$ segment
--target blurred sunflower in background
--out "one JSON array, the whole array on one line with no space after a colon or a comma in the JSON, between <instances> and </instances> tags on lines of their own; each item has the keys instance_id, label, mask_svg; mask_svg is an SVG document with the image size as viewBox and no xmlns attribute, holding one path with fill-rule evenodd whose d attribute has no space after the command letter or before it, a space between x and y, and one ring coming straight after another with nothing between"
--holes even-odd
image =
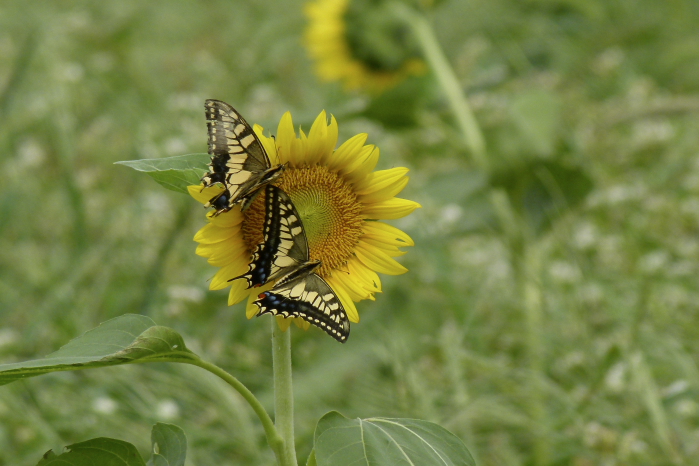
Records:
<instances>
[{"instance_id":1,"label":"blurred sunflower in background","mask_svg":"<svg viewBox=\"0 0 699 466\"><path fill-rule=\"evenodd\" d=\"M409 76L423 74L426 70L425 64L419 57L419 50L406 26L393 14L389 2L381 0L316 0L307 4L305 10L309 22L305 34L304 43L315 63L316 72L320 79L328 82L342 81L346 89L351 90L361 89L376 93L383 91L396 85Z\"/></svg>"},{"instance_id":2,"label":"blurred sunflower in background","mask_svg":"<svg viewBox=\"0 0 699 466\"><path fill-rule=\"evenodd\" d=\"M374 294L381 291L381 282L377 272L392 275L404 274L407 270L393 258L405 254L399 247L415 245L410 237L399 229L377 220L402 218L421 206L415 202L394 197L408 184L407 168L400 167L374 172L379 158L379 149L373 145L365 145L367 134L357 134L335 149L338 138L338 124L333 116L328 122L324 110L315 120L308 135L302 131L296 135L290 112L283 115L279 124L276 138L264 136L262 126L254 125L253 129L263 145L272 165L288 163L282 176L274 182L288 194L300 215L308 241L311 260L319 259L323 265L316 271L333 289L341 301L351 322L360 322L354 302L374 298ZM199 243L196 254L208 258L209 263L220 268L210 283L210 290L230 288L228 304L233 305L248 298L246 313L248 318L254 317L259 311L253 303L261 289L246 289L245 280L227 281L246 272L255 246L262 242L265 209L264 192L259 194L248 210L242 213L238 207L217 216L207 215L209 222L193 238ZM189 193L204 205L223 188L216 185L202 190L201 186L189 186ZM283 329L288 328L291 319L277 318ZM296 317L298 327L308 328L310 324Z\"/></svg>"}]
</instances>

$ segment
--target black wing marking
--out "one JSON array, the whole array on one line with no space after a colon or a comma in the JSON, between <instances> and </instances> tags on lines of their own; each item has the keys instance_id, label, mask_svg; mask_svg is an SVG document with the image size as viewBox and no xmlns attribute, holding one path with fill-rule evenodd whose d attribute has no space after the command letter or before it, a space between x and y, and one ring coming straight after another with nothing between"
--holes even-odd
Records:
<instances>
[{"instance_id":1,"label":"black wing marking","mask_svg":"<svg viewBox=\"0 0 699 466\"><path fill-rule=\"evenodd\" d=\"M205 188L219 183L225 188L223 192L210 200L207 206L215 206L217 215L228 210L241 201L246 208L251 198L261 186L274 180L280 175L284 168L283 166L272 167L262 144L248 123L234 108L222 101L210 99L205 102L208 133L208 152L212 156L208 172L201 178Z\"/></svg>"},{"instance_id":2,"label":"black wing marking","mask_svg":"<svg viewBox=\"0 0 699 466\"><path fill-rule=\"evenodd\" d=\"M318 274L312 273L300 278L286 282L281 286L276 286L268 291L261 293L255 303L260 310L259 315L268 314L279 315L285 318L300 317L311 324L320 328L339 342L344 343L350 335L350 325L346 312L339 299L330 286Z\"/></svg>"},{"instance_id":3,"label":"black wing marking","mask_svg":"<svg viewBox=\"0 0 699 466\"><path fill-rule=\"evenodd\" d=\"M310 267L315 268L317 262L309 262L309 250L300 217L288 195L281 189L268 183L265 188L265 219L263 227L263 242L257 246L252 255L252 260L246 273L229 281L244 278L247 282L247 288L258 287L270 281L277 280L282 283L291 279Z\"/></svg>"}]
</instances>

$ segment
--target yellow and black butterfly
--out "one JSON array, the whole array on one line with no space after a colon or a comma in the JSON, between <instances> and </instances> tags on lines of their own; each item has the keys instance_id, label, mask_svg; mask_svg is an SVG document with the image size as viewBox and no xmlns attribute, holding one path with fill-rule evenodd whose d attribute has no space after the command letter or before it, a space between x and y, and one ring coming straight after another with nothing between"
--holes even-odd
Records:
<instances>
[{"instance_id":1,"label":"yellow and black butterfly","mask_svg":"<svg viewBox=\"0 0 699 466\"><path fill-rule=\"evenodd\" d=\"M263 146L251 127L236 110L225 102L210 99L205 101L205 110L208 132L208 152L211 156L209 171L201 178L205 188L219 183L226 189L206 203L206 207L212 206L216 209L215 216L227 211L237 204L241 203L241 210L246 210L262 186L275 180L282 174L285 165L272 166Z\"/></svg>"},{"instance_id":2,"label":"yellow and black butterfly","mask_svg":"<svg viewBox=\"0 0 699 466\"><path fill-rule=\"evenodd\" d=\"M256 247L248 270L245 274L230 280L245 279L249 288L259 287L269 282L275 283L270 290L260 293L255 303L260 311L258 315L268 314L279 315L285 318L299 317L323 330L338 341L344 343L349 336L350 328L348 317L339 299L324 279L314 272L322 263L317 260L310 260L308 244L301 219L288 195L278 187L268 184L265 189L265 220L263 230L263 242Z\"/></svg>"}]
</instances>

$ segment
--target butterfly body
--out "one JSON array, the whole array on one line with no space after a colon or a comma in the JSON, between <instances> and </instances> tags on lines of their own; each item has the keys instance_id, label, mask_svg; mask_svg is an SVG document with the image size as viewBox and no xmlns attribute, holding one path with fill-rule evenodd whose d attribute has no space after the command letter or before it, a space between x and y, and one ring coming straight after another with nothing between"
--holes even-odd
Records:
<instances>
[{"instance_id":1,"label":"butterfly body","mask_svg":"<svg viewBox=\"0 0 699 466\"><path fill-rule=\"evenodd\" d=\"M284 171L285 165L272 166L262 144L248 123L234 108L222 101L210 99L205 102L208 136L208 151L211 156L209 171L201 179L205 188L218 184L225 188L221 193L210 200L205 206L216 208L215 216L227 211L240 203L242 211L248 208L260 188L278 178Z\"/></svg>"},{"instance_id":2,"label":"butterfly body","mask_svg":"<svg viewBox=\"0 0 699 466\"><path fill-rule=\"evenodd\" d=\"M317 260L311 260L307 240L301 219L288 195L278 187L268 184L265 188L265 220L263 230L263 242L255 248L248 272L231 280L243 279L247 280L247 288L254 288L270 283L275 283L271 289L259 294L255 304L260 309L259 316L268 313L286 318L299 317L323 330L338 341L345 342L349 335L349 321L342 304L326 281L314 272L322 263Z\"/></svg>"}]
</instances>

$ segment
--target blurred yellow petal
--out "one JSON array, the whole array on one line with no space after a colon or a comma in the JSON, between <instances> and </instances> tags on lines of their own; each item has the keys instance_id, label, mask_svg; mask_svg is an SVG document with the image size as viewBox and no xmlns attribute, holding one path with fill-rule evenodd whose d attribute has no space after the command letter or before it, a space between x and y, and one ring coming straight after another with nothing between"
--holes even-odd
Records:
<instances>
[{"instance_id":1,"label":"blurred yellow petal","mask_svg":"<svg viewBox=\"0 0 699 466\"><path fill-rule=\"evenodd\" d=\"M202 185L191 185L187 187L188 192L194 199L203 204L207 203L215 196L222 192L224 188L218 185L215 185L202 189Z\"/></svg>"},{"instance_id":2,"label":"blurred yellow petal","mask_svg":"<svg viewBox=\"0 0 699 466\"><path fill-rule=\"evenodd\" d=\"M335 276L326 278L326 280L331 287L335 292L337 296L340 300L344 308L350 322L359 323L359 315L355 306L353 302L349 297L347 292L342 283L336 280Z\"/></svg>"},{"instance_id":3,"label":"blurred yellow petal","mask_svg":"<svg viewBox=\"0 0 699 466\"><path fill-rule=\"evenodd\" d=\"M358 201L366 205L388 200L393 197L405 188L409 180L408 176L397 176L392 179L376 183L370 186L362 192L358 194Z\"/></svg>"},{"instance_id":4,"label":"blurred yellow petal","mask_svg":"<svg viewBox=\"0 0 699 466\"><path fill-rule=\"evenodd\" d=\"M411 237L401 230L385 223L377 221L366 221L363 225L364 236L374 240L400 247L405 246L414 246L414 242Z\"/></svg>"},{"instance_id":5,"label":"blurred yellow petal","mask_svg":"<svg viewBox=\"0 0 699 466\"><path fill-rule=\"evenodd\" d=\"M337 133L332 134L331 129L332 125L328 126L326 112L322 111L315 120L308 136L308 142L305 160L308 165L317 164L322 158L327 158L327 154L333 150L337 142Z\"/></svg>"},{"instance_id":6,"label":"blurred yellow petal","mask_svg":"<svg viewBox=\"0 0 699 466\"><path fill-rule=\"evenodd\" d=\"M234 263L223 267L215 274L210 283L209 288L211 290L218 290L223 289L231 285L232 282L227 281L230 279L238 276L245 272L246 268L243 263Z\"/></svg>"},{"instance_id":7,"label":"blurred yellow petal","mask_svg":"<svg viewBox=\"0 0 699 466\"><path fill-rule=\"evenodd\" d=\"M213 224L208 224L196 233L194 237L194 241L201 243L209 244L224 241L238 234L239 230L238 228L234 228L220 227Z\"/></svg>"},{"instance_id":8,"label":"blurred yellow petal","mask_svg":"<svg viewBox=\"0 0 699 466\"><path fill-rule=\"evenodd\" d=\"M248 299L246 303L246 316L249 320L254 317L258 314L260 310L258 306L254 302L258 297L259 293L256 291L249 290L250 292ZM244 282L246 280L240 280Z\"/></svg>"},{"instance_id":9,"label":"blurred yellow petal","mask_svg":"<svg viewBox=\"0 0 699 466\"><path fill-rule=\"evenodd\" d=\"M339 147L329 159L328 162L328 167L332 170L338 170L344 167L349 159L354 157L359 154L368 136L366 133L360 133L349 139Z\"/></svg>"},{"instance_id":10,"label":"blurred yellow petal","mask_svg":"<svg viewBox=\"0 0 699 466\"><path fill-rule=\"evenodd\" d=\"M362 285L366 290L372 293L382 292L380 277L371 269L365 266L357 257L354 257L349 260L347 264L351 275L355 277Z\"/></svg>"},{"instance_id":11,"label":"blurred yellow petal","mask_svg":"<svg viewBox=\"0 0 699 466\"><path fill-rule=\"evenodd\" d=\"M216 216L215 211L211 210L207 215L207 218L211 224L220 227L226 227L230 228L240 224L243 221L244 217L239 208L237 207L227 212L224 212Z\"/></svg>"},{"instance_id":12,"label":"blurred yellow petal","mask_svg":"<svg viewBox=\"0 0 699 466\"><path fill-rule=\"evenodd\" d=\"M379 148L372 145L366 145L362 150L360 157L363 162L352 171L345 174L344 176L348 183L353 184L360 182L370 173L374 170L378 162L380 154Z\"/></svg>"},{"instance_id":13,"label":"blurred yellow petal","mask_svg":"<svg viewBox=\"0 0 699 466\"><path fill-rule=\"evenodd\" d=\"M278 325L280 329L284 332L288 330L291 324L293 319L291 318L285 318L282 316L275 316Z\"/></svg>"},{"instance_id":14,"label":"blurred yellow petal","mask_svg":"<svg viewBox=\"0 0 699 466\"><path fill-rule=\"evenodd\" d=\"M274 138L266 137L264 134L264 128L257 124L253 125L253 129L256 134L260 140L269 158L271 166L275 166L280 164L280 162L277 154L277 150Z\"/></svg>"},{"instance_id":15,"label":"blurred yellow petal","mask_svg":"<svg viewBox=\"0 0 699 466\"><path fill-rule=\"evenodd\" d=\"M238 261L246 262L250 260L250 254L241 238L232 238L230 247L222 248L217 248L208 258L208 263L213 266L222 267Z\"/></svg>"},{"instance_id":16,"label":"blurred yellow petal","mask_svg":"<svg viewBox=\"0 0 699 466\"><path fill-rule=\"evenodd\" d=\"M306 321L301 318L293 318L294 323L295 323L297 327L302 329L307 331L310 327L310 323ZM291 320L293 320L292 319L288 319Z\"/></svg>"},{"instance_id":17,"label":"blurred yellow petal","mask_svg":"<svg viewBox=\"0 0 699 466\"><path fill-rule=\"evenodd\" d=\"M229 294L228 302L228 306L234 305L242 301L247 298L250 294L250 290L246 288L247 284L245 280L238 280L231 282L231 288Z\"/></svg>"},{"instance_id":18,"label":"blurred yellow petal","mask_svg":"<svg viewBox=\"0 0 699 466\"><path fill-rule=\"evenodd\" d=\"M340 271L336 271L333 275L334 278L344 286L347 291L350 298L354 301L359 301L365 299L369 299L371 293L362 287L360 282L352 277L347 273Z\"/></svg>"},{"instance_id":19,"label":"blurred yellow petal","mask_svg":"<svg viewBox=\"0 0 699 466\"><path fill-rule=\"evenodd\" d=\"M395 219L404 217L410 214L416 209L422 206L416 202L399 198L394 198L387 200L367 205L363 208L362 213L367 219Z\"/></svg>"},{"instance_id":20,"label":"blurred yellow petal","mask_svg":"<svg viewBox=\"0 0 699 466\"><path fill-rule=\"evenodd\" d=\"M406 177L405 176L410 169L403 167L397 167L378 171L368 174L361 182L355 183L354 187L356 192L360 195L369 194L383 189Z\"/></svg>"},{"instance_id":21,"label":"blurred yellow petal","mask_svg":"<svg viewBox=\"0 0 699 466\"><path fill-rule=\"evenodd\" d=\"M407 253L406 251L402 251L395 246L378 241L372 239L365 236L360 239L360 242L363 242L369 246L376 248L387 254L392 257L399 257Z\"/></svg>"},{"instance_id":22,"label":"blurred yellow petal","mask_svg":"<svg viewBox=\"0 0 699 466\"><path fill-rule=\"evenodd\" d=\"M384 273L390 275L398 275L407 272L407 269L384 252L360 242L355 249L355 253L361 262L368 267L381 273Z\"/></svg>"}]
</instances>

